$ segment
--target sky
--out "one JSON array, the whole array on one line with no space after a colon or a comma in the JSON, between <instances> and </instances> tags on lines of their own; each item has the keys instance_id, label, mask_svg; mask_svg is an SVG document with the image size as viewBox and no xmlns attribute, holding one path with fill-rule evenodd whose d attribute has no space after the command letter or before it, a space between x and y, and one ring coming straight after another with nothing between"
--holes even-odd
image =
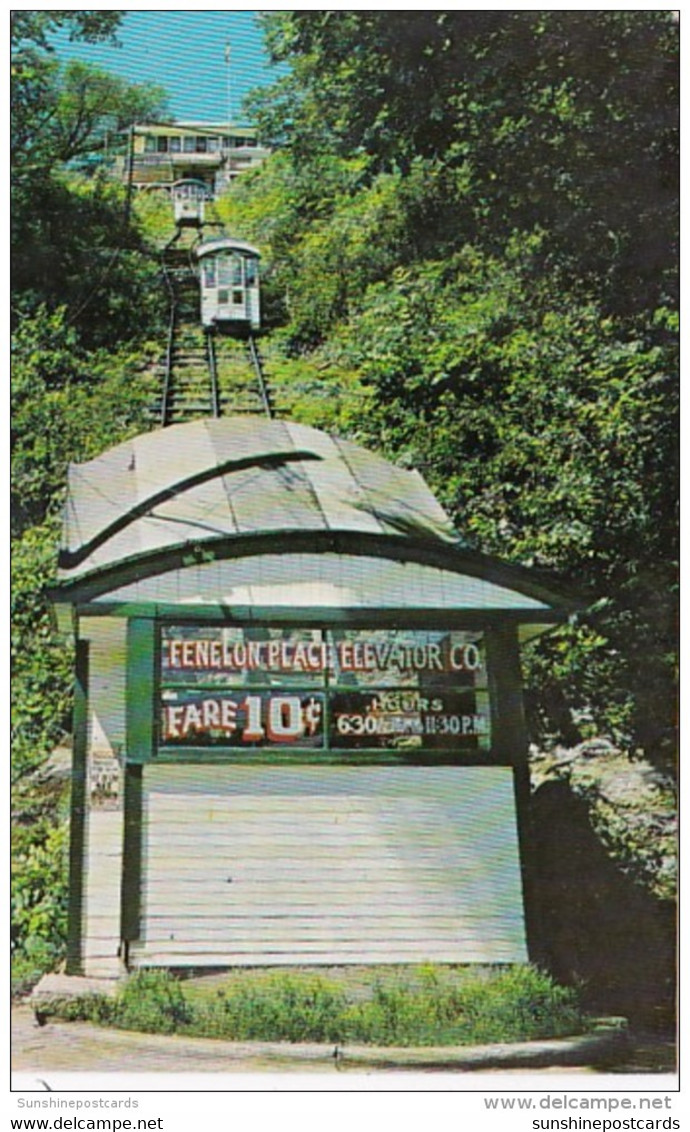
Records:
<instances>
[{"instance_id":1,"label":"sky","mask_svg":"<svg viewBox=\"0 0 690 1132\"><path fill-rule=\"evenodd\" d=\"M126 11L118 35L119 46L70 42L67 33L58 33L52 40L60 60L75 58L110 71L129 81L149 81L164 87L168 93L168 104L171 118L223 122L228 121L229 100L233 124L247 124L246 115L241 112L241 101L250 89L273 82L280 72L269 64L263 45L263 37L254 11L148 11ZM228 100L228 67L225 61L225 47L230 42L230 96Z\"/></svg>"}]
</instances>

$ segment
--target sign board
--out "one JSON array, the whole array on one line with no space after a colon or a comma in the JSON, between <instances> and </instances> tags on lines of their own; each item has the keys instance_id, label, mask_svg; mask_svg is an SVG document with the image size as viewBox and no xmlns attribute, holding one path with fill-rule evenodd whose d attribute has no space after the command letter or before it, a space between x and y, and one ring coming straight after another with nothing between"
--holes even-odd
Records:
<instances>
[{"instance_id":1,"label":"sign board","mask_svg":"<svg viewBox=\"0 0 690 1132\"><path fill-rule=\"evenodd\" d=\"M489 751L490 722L483 635L473 630L305 629L268 629L186 624L161 626L159 672L160 702L159 747L291 748L319 751L389 750Z\"/></svg>"}]
</instances>

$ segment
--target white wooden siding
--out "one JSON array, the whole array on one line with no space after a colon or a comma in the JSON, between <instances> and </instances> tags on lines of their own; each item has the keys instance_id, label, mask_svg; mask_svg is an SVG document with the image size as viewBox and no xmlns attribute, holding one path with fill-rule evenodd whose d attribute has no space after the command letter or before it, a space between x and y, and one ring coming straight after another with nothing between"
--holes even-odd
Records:
<instances>
[{"instance_id":1,"label":"white wooden siding","mask_svg":"<svg viewBox=\"0 0 690 1132\"><path fill-rule=\"evenodd\" d=\"M545 603L484 579L416 563L327 553L283 553L200 564L142 579L103 594L103 601L170 603L191 606L205 604L233 606L258 605L303 608L405 608L547 610Z\"/></svg>"},{"instance_id":2,"label":"white wooden siding","mask_svg":"<svg viewBox=\"0 0 690 1132\"><path fill-rule=\"evenodd\" d=\"M89 640L89 669L87 735L87 782L82 909L82 962L84 974L88 976L111 976L119 973L121 966L118 954L120 943L120 899L122 868L123 828L122 802L115 799L109 804L114 808L104 809L93 802L92 793L96 785L99 767L108 766L115 768L117 756L124 748L126 740L125 686L126 682L126 621L114 618L88 618L80 622L80 636Z\"/></svg>"},{"instance_id":3,"label":"white wooden siding","mask_svg":"<svg viewBox=\"0 0 690 1132\"><path fill-rule=\"evenodd\" d=\"M92 977L112 977L122 972L118 954L120 943L120 891L122 868L123 811L88 811L86 821L86 852L82 912L82 967L84 975Z\"/></svg>"},{"instance_id":4,"label":"white wooden siding","mask_svg":"<svg viewBox=\"0 0 690 1132\"><path fill-rule=\"evenodd\" d=\"M442 962L512 962L526 959L521 885L512 774L508 768L392 767L168 767L145 767L141 938L129 954L135 965L223 965Z\"/></svg>"},{"instance_id":5,"label":"white wooden siding","mask_svg":"<svg viewBox=\"0 0 690 1132\"><path fill-rule=\"evenodd\" d=\"M105 617L94 617L80 620L80 637L89 641L89 674L87 740L89 753L106 751L111 754L117 754L123 750L126 742L126 645L127 623L124 619Z\"/></svg>"}]
</instances>

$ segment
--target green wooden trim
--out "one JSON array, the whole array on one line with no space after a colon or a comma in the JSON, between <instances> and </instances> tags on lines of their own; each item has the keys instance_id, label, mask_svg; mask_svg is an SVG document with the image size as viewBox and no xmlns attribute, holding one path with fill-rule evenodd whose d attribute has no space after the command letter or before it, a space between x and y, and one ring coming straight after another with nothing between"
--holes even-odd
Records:
<instances>
[{"instance_id":1,"label":"green wooden trim","mask_svg":"<svg viewBox=\"0 0 690 1132\"><path fill-rule=\"evenodd\" d=\"M127 730L127 760L139 762L151 757L154 748L156 711L155 706L155 670L156 626L152 619L135 618L130 621L127 628L127 672L126 695Z\"/></svg>"},{"instance_id":2,"label":"green wooden trim","mask_svg":"<svg viewBox=\"0 0 690 1132\"><path fill-rule=\"evenodd\" d=\"M245 684L227 682L201 681L196 682L166 679L162 675L159 685L159 691L180 691L204 693L214 692L219 693L251 694L255 692L270 692L283 695L293 694L298 695L336 693L376 692L437 694L482 693L487 694L487 689L466 684L458 684L451 686L441 683L442 679L453 675L453 672L439 672L436 684L431 680L422 687L402 683L387 684L382 681L368 685L337 682L329 683L323 677L327 671L323 668L321 682L317 682L316 677L311 684L303 681L277 686L268 682Z\"/></svg>"},{"instance_id":3,"label":"green wooden trim","mask_svg":"<svg viewBox=\"0 0 690 1132\"><path fill-rule=\"evenodd\" d=\"M166 603L109 602L96 599L92 602L77 603L76 609L81 614L91 616L111 616L167 620L179 624L221 620L226 625L284 628L321 626L326 620L330 627L367 628L451 628L482 629L489 623L506 621L543 626L545 631L565 622L570 615L566 610L549 609L533 610L489 608L479 610L465 609L404 607L386 608L339 607L227 606L220 604L178 605Z\"/></svg>"},{"instance_id":4,"label":"green wooden trim","mask_svg":"<svg viewBox=\"0 0 690 1132\"><path fill-rule=\"evenodd\" d=\"M121 937L125 944L139 937L140 929L141 897L142 837L142 806L143 792L142 767L130 764L125 767L124 790L124 831L121 894Z\"/></svg>"},{"instance_id":5,"label":"green wooden trim","mask_svg":"<svg viewBox=\"0 0 690 1132\"><path fill-rule=\"evenodd\" d=\"M488 625L485 638L487 678L490 703L492 746L496 753L504 757L506 761L516 765L526 756L527 744L517 632L514 624Z\"/></svg>"},{"instance_id":6,"label":"green wooden trim","mask_svg":"<svg viewBox=\"0 0 690 1132\"><path fill-rule=\"evenodd\" d=\"M127 732L124 792L124 830L121 893L121 936L125 946L139 935L141 890L142 830L142 763L150 760L154 753L156 712L155 704L156 626L152 619L135 618L130 621L127 628L126 727Z\"/></svg>"},{"instance_id":7,"label":"green wooden trim","mask_svg":"<svg viewBox=\"0 0 690 1132\"><path fill-rule=\"evenodd\" d=\"M525 926L528 955L532 961L537 962L544 950L544 936L537 894L536 842L534 834L531 783L527 754L514 768L514 789L515 793L525 916Z\"/></svg>"},{"instance_id":8,"label":"green wooden trim","mask_svg":"<svg viewBox=\"0 0 690 1132\"><path fill-rule=\"evenodd\" d=\"M556 592L531 569L503 562L457 544L446 544L437 539L383 535L362 531L333 531L301 529L199 540L197 544L185 543L164 547L128 558L95 570L88 570L76 578L65 578L48 592L54 602L70 601L74 603L92 600L130 582L205 562L269 554L282 555L293 553L332 553L350 556L379 557L401 562L415 562L486 580L518 592L561 610L574 611L588 603L582 596Z\"/></svg>"},{"instance_id":9,"label":"green wooden trim","mask_svg":"<svg viewBox=\"0 0 690 1132\"><path fill-rule=\"evenodd\" d=\"M476 766L510 766L508 761L499 761L488 752L466 752L416 749L407 754L379 749L327 750L286 751L267 748L249 751L225 748L168 748L161 748L148 765L166 764L269 765L275 766L292 765L415 765L422 766L435 765Z\"/></svg>"},{"instance_id":10,"label":"green wooden trim","mask_svg":"<svg viewBox=\"0 0 690 1132\"><path fill-rule=\"evenodd\" d=\"M82 969L82 925L87 783L87 727L89 660L89 641L77 639L76 646L74 700L73 709L73 752L71 786L69 867L68 928L66 965L66 972L70 975L80 974Z\"/></svg>"},{"instance_id":11,"label":"green wooden trim","mask_svg":"<svg viewBox=\"0 0 690 1132\"><path fill-rule=\"evenodd\" d=\"M491 750L468 750L432 748L415 748L408 751L380 748L289 748L268 747L264 748L210 747L195 746L183 747L166 746L159 748L154 756L148 763L186 762L195 763L236 763L281 764L321 763L350 765L355 759L362 759L369 763L373 762L427 765L436 761L460 765L512 765L509 759L500 760ZM136 760L130 760L133 765L142 765Z\"/></svg>"},{"instance_id":12,"label":"green wooden trim","mask_svg":"<svg viewBox=\"0 0 690 1132\"><path fill-rule=\"evenodd\" d=\"M520 663L519 645L514 624L488 628L486 639L487 670L489 679L492 722L492 740L499 759L513 766L519 848L525 918L525 927L528 955L532 957L539 954L540 928L535 890L535 877L534 840L532 832L530 779L528 757L528 741L524 710L523 685Z\"/></svg>"}]
</instances>

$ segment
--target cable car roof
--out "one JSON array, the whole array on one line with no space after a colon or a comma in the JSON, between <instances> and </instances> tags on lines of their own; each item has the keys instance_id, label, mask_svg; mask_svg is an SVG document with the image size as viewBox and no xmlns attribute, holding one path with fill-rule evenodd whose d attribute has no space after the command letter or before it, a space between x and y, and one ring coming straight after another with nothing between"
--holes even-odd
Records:
<instances>
[{"instance_id":1,"label":"cable car roof","mask_svg":"<svg viewBox=\"0 0 690 1132\"><path fill-rule=\"evenodd\" d=\"M254 247L247 242L230 237L218 237L203 241L196 247L195 252L196 256L200 259L207 255L224 251L235 251L245 255L260 258L261 254L259 250Z\"/></svg>"},{"instance_id":2,"label":"cable car roof","mask_svg":"<svg viewBox=\"0 0 690 1132\"><path fill-rule=\"evenodd\" d=\"M199 178L181 178L173 183L171 187L174 189L178 187L191 185L202 188L207 191L209 191L210 187L208 183Z\"/></svg>"}]
</instances>

